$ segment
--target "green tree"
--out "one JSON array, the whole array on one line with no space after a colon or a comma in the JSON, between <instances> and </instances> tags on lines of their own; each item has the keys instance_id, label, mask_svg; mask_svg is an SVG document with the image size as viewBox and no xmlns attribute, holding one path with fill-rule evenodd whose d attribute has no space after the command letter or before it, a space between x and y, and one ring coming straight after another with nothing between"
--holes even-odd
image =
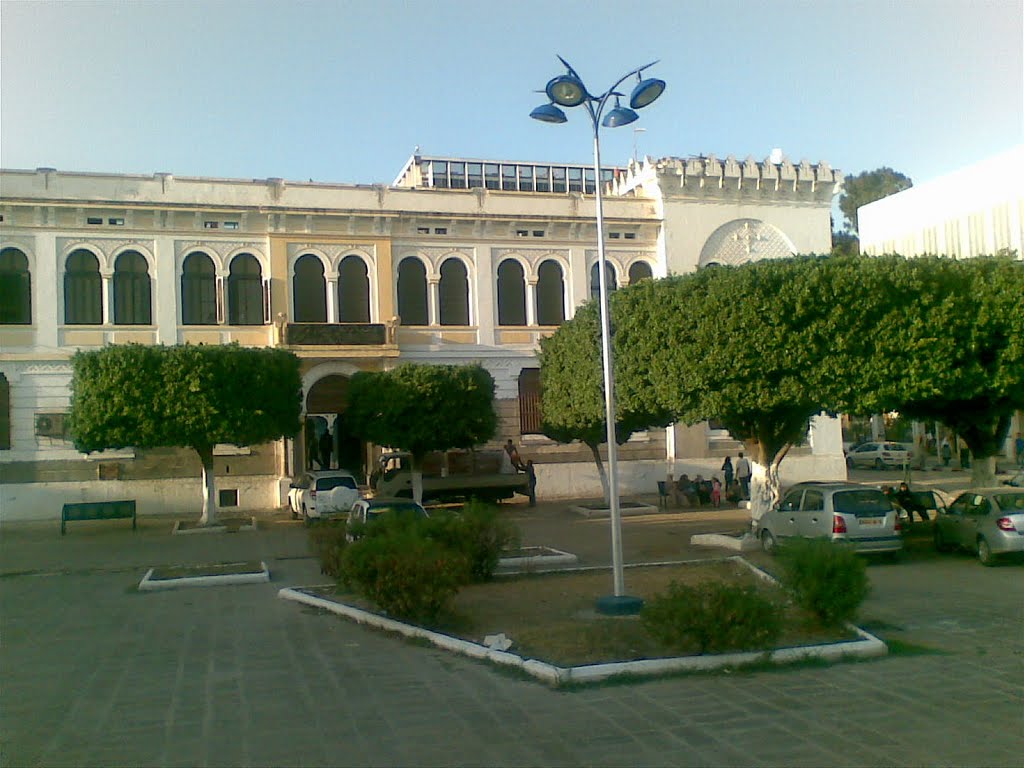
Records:
<instances>
[{"instance_id":1,"label":"green tree","mask_svg":"<svg viewBox=\"0 0 1024 768\"><path fill-rule=\"evenodd\" d=\"M602 486L605 503L609 503L609 484L599 447L607 441L599 304L592 301L580 306L572 319L563 324L553 335L542 340L540 354L543 430L548 437L563 444L578 440L590 448ZM615 375L616 443L625 443L634 432L652 427L663 427L672 422L671 414L659 406L648 380L645 361L638 361L622 346L613 330L613 358ZM620 315L618 307L621 290L611 295L612 325ZM639 287L653 281L642 281Z\"/></svg>"},{"instance_id":2,"label":"green tree","mask_svg":"<svg viewBox=\"0 0 1024 768\"><path fill-rule=\"evenodd\" d=\"M70 428L75 447L83 453L112 448L182 447L195 449L203 469L203 507L200 524L215 524L218 515L214 493L213 450L217 443L256 445L298 432L302 389L298 358L284 350L243 348L238 346L149 346L132 344L76 353L72 361L73 369Z\"/></svg>"},{"instance_id":3,"label":"green tree","mask_svg":"<svg viewBox=\"0 0 1024 768\"><path fill-rule=\"evenodd\" d=\"M994 484L994 458L1002 449L1015 410L1024 409L1024 312L1020 306L1024 290L1024 263L1009 255L958 260L935 257L898 260L893 290L899 293L901 333L892 333L880 328L876 336L881 347L876 353L889 361L893 369L888 381L879 381L875 394L880 401L876 410L895 410L914 419L942 422L964 439L972 454L972 481L977 487Z\"/></svg>"},{"instance_id":4,"label":"green tree","mask_svg":"<svg viewBox=\"0 0 1024 768\"><path fill-rule=\"evenodd\" d=\"M494 409L494 380L490 373L479 364L459 366L403 364L390 371L357 373L351 380L349 391L349 407L346 414L354 433L366 440L382 445L397 447L410 452L417 467L427 452L452 448L469 449L492 438L496 430L497 418Z\"/></svg>"},{"instance_id":5,"label":"green tree","mask_svg":"<svg viewBox=\"0 0 1024 768\"><path fill-rule=\"evenodd\" d=\"M913 183L909 177L888 167L883 167L872 171L865 171L855 176L847 175L844 180L843 191L839 199L839 207L845 218L848 230L856 235L859 231L858 227L857 208L912 187Z\"/></svg>"}]
</instances>

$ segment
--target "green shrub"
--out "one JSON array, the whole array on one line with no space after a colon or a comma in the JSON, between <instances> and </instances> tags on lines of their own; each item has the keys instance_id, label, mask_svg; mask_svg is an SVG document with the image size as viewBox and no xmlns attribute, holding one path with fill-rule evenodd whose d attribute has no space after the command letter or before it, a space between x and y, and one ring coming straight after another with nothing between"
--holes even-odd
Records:
<instances>
[{"instance_id":1,"label":"green shrub","mask_svg":"<svg viewBox=\"0 0 1024 768\"><path fill-rule=\"evenodd\" d=\"M871 589L864 561L849 547L823 539L796 539L778 550L779 559L783 569L782 582L793 594L797 604L812 613L826 626L834 626L852 620Z\"/></svg>"},{"instance_id":2,"label":"green shrub","mask_svg":"<svg viewBox=\"0 0 1024 768\"><path fill-rule=\"evenodd\" d=\"M346 537L346 526L344 521L325 521L320 524L314 525L309 528L309 536L311 548L320 563L321 572L335 579L339 578L341 574L341 560L347 544Z\"/></svg>"},{"instance_id":3,"label":"green shrub","mask_svg":"<svg viewBox=\"0 0 1024 768\"><path fill-rule=\"evenodd\" d=\"M739 586L713 581L690 586L672 582L666 594L657 596L647 603L641 613L641 619L647 631L655 638L671 648L686 652L696 643L700 652L770 648L781 634L783 623L782 607L752 586Z\"/></svg>"},{"instance_id":4,"label":"green shrub","mask_svg":"<svg viewBox=\"0 0 1024 768\"><path fill-rule=\"evenodd\" d=\"M390 615L417 622L431 623L447 609L450 600L468 579L468 562L463 554L423 535L421 526L397 527L382 521L383 525L372 524L367 526L368 534L344 549L340 578Z\"/></svg>"},{"instance_id":5,"label":"green shrub","mask_svg":"<svg viewBox=\"0 0 1024 768\"><path fill-rule=\"evenodd\" d=\"M469 563L469 577L472 582L483 582L491 580L498 564L502 550L518 546L519 533L514 524L502 518L497 507L491 504L474 500L467 503L459 515L432 517L427 528L427 535L465 555Z\"/></svg>"}]
</instances>

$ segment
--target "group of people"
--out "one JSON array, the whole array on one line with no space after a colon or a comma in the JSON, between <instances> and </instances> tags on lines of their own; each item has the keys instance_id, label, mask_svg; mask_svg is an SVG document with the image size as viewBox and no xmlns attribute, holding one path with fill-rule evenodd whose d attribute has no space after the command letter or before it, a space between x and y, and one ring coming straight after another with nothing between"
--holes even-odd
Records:
<instances>
[{"instance_id":1,"label":"group of people","mask_svg":"<svg viewBox=\"0 0 1024 768\"><path fill-rule=\"evenodd\" d=\"M735 467L731 456L726 457L721 468L725 483L716 475L707 480L700 473L691 479L688 474L682 474L677 481L669 483L674 503L678 506L705 506L720 507L723 500L735 503L749 498L750 479L752 474L750 461L740 452Z\"/></svg>"}]
</instances>

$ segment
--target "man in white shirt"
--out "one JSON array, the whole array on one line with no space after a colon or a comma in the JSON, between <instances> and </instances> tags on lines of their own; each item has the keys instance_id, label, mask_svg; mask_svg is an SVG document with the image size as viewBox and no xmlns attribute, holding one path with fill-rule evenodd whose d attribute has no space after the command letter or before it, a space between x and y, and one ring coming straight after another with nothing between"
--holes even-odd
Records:
<instances>
[{"instance_id":1,"label":"man in white shirt","mask_svg":"<svg viewBox=\"0 0 1024 768\"><path fill-rule=\"evenodd\" d=\"M747 499L751 498L749 489L751 474L751 466L749 460L740 451L735 469L737 479L740 485L742 498Z\"/></svg>"}]
</instances>

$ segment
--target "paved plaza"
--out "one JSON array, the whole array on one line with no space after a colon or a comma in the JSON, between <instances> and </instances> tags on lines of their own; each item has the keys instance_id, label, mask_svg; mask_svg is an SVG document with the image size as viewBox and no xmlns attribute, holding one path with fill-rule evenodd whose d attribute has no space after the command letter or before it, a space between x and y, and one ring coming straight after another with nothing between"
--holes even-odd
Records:
<instances>
[{"instance_id":1,"label":"paved plaza","mask_svg":"<svg viewBox=\"0 0 1024 768\"><path fill-rule=\"evenodd\" d=\"M268 515L257 532L172 537L168 520L143 519L135 535L125 521L76 524L61 538L58 525L4 525L0 539L0 765L5 766L574 766L751 765L826 766L939 765L1020 766L1024 757L1024 565L983 568L967 555L937 556L924 550L897 563L871 563L873 592L862 612L865 623L910 651L869 662L692 676L557 691L480 662L405 641L278 598L278 588L322 582L301 524ZM722 554L689 547L691 533L739 529L745 513L725 510L624 519L626 562ZM608 521L583 519L552 503L507 510L523 528L525 544L545 544L576 553L586 565L609 561ZM140 593L134 589L149 566L265 559L272 573L271 583Z\"/></svg>"}]
</instances>

